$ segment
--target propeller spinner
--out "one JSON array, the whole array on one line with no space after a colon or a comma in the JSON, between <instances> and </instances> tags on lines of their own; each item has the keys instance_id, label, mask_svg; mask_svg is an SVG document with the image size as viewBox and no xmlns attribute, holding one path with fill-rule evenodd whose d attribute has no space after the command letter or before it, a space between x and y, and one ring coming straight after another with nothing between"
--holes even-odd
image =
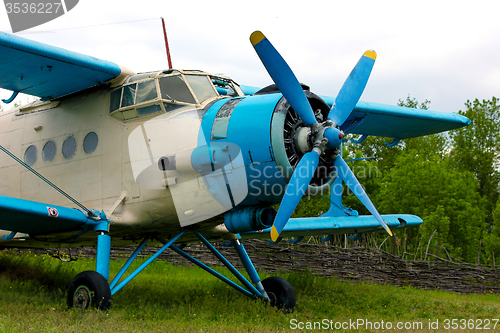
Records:
<instances>
[{"instance_id":1,"label":"propeller spinner","mask_svg":"<svg viewBox=\"0 0 500 333\"><path fill-rule=\"evenodd\" d=\"M343 138L344 134L339 128L352 112L365 88L376 58L376 53L372 51L366 51L356 65L344 83L329 113L326 121L318 123L312 108L299 82L293 72L285 61L261 31L254 31L250 37L250 41L266 69L280 91L303 122L310 127L314 145L311 151L305 153L297 165L288 184L279 209L273 224L271 232L272 241L276 241L306 190L316 171L320 158L326 150L339 149ZM391 231L376 209L361 185L339 154L334 158L334 164L338 174L363 204L392 237Z\"/></svg>"}]
</instances>

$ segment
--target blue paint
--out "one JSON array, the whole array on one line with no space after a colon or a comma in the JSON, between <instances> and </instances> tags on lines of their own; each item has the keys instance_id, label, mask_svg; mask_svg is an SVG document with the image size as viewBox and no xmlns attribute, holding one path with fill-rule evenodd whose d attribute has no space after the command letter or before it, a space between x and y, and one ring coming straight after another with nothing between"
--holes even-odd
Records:
<instances>
[{"instance_id":1,"label":"blue paint","mask_svg":"<svg viewBox=\"0 0 500 333\"><path fill-rule=\"evenodd\" d=\"M344 182L361 202L375 218L384 228L388 233L392 235L389 229L381 217L377 210L359 182L352 171L350 169L340 155L335 158L334 164L338 174L337 178L341 177Z\"/></svg>"},{"instance_id":2,"label":"blue paint","mask_svg":"<svg viewBox=\"0 0 500 333\"><path fill-rule=\"evenodd\" d=\"M344 161L346 162L350 162L355 161L367 160L374 159L377 157L363 157L361 158L348 159Z\"/></svg>"},{"instance_id":3,"label":"blue paint","mask_svg":"<svg viewBox=\"0 0 500 333\"><path fill-rule=\"evenodd\" d=\"M336 98L327 118L334 121L336 125L341 126L349 116L359 100L363 92L368 80L375 62L375 59L366 56L362 56L344 83Z\"/></svg>"},{"instance_id":4,"label":"blue paint","mask_svg":"<svg viewBox=\"0 0 500 333\"><path fill-rule=\"evenodd\" d=\"M268 39L264 37L263 39L253 46L269 74L287 100L305 124L312 125L317 123L314 113L311 106L308 101L298 80L286 62L281 56Z\"/></svg>"},{"instance_id":5,"label":"blue paint","mask_svg":"<svg viewBox=\"0 0 500 333\"><path fill-rule=\"evenodd\" d=\"M149 239L145 238L140 244L129 258L122 268L120 270L110 284L110 288L112 291L114 287L124 274L130 266L140 252L147 243Z\"/></svg>"},{"instance_id":6,"label":"blue paint","mask_svg":"<svg viewBox=\"0 0 500 333\"><path fill-rule=\"evenodd\" d=\"M302 241L304 237L303 236L299 236L301 237L298 237L294 239L290 239L289 241L294 244L297 244Z\"/></svg>"},{"instance_id":7,"label":"blue paint","mask_svg":"<svg viewBox=\"0 0 500 333\"><path fill-rule=\"evenodd\" d=\"M392 142L388 143L385 143L386 146L391 147L395 146L396 145L400 142L401 139L397 138L395 138Z\"/></svg>"},{"instance_id":8,"label":"blue paint","mask_svg":"<svg viewBox=\"0 0 500 333\"><path fill-rule=\"evenodd\" d=\"M262 295L237 269L218 251L198 232L196 230L192 230L195 234L212 253L226 266L231 273L253 293L253 295L257 295L261 297Z\"/></svg>"},{"instance_id":9,"label":"blue paint","mask_svg":"<svg viewBox=\"0 0 500 333\"><path fill-rule=\"evenodd\" d=\"M93 225L97 222L89 218L80 210L66 207L4 196L0 196L0 229L36 235L81 230L86 225Z\"/></svg>"},{"instance_id":10,"label":"blue paint","mask_svg":"<svg viewBox=\"0 0 500 333\"><path fill-rule=\"evenodd\" d=\"M353 241L355 241L359 240L362 234L363 233L359 233L354 236L348 236L349 239Z\"/></svg>"},{"instance_id":11,"label":"blue paint","mask_svg":"<svg viewBox=\"0 0 500 333\"><path fill-rule=\"evenodd\" d=\"M108 232L109 230L109 221L106 216L104 212L102 210L100 214L95 214L101 219L97 220L91 220L94 222L89 222L90 225L93 225L93 228L94 232Z\"/></svg>"},{"instance_id":12,"label":"blue paint","mask_svg":"<svg viewBox=\"0 0 500 333\"><path fill-rule=\"evenodd\" d=\"M216 141L236 143L239 147L243 154L245 165L257 164L272 161L269 149L271 145L270 138L270 134L271 122L275 106L282 96L278 94L248 97L240 101L231 114L228 125L226 139Z\"/></svg>"},{"instance_id":13,"label":"blue paint","mask_svg":"<svg viewBox=\"0 0 500 333\"><path fill-rule=\"evenodd\" d=\"M364 119L363 123L348 131L349 133L365 135L380 136L403 139L432 134L462 127L470 124L470 119L455 113L434 111L432 110L418 109L359 101L351 114L341 127L341 130L345 131L355 122L362 118ZM335 102L335 97L321 96L327 104L331 105Z\"/></svg>"},{"instance_id":14,"label":"blue paint","mask_svg":"<svg viewBox=\"0 0 500 333\"><path fill-rule=\"evenodd\" d=\"M239 100L232 110L227 120L224 138L211 140L216 117L222 107L228 103L227 98L217 102L204 114L198 138L198 149L215 147L225 144L236 145L241 153L245 169L248 192L247 197L237 206L264 205L278 203L281 199L286 183L276 165L271 147L271 123L276 105L281 98L282 94L272 94L247 97ZM213 195L219 199L213 188L209 187Z\"/></svg>"},{"instance_id":15,"label":"blue paint","mask_svg":"<svg viewBox=\"0 0 500 333\"><path fill-rule=\"evenodd\" d=\"M247 272L248 273L251 280L254 284L258 284L261 281L259 276L256 270L245 249L243 245L240 241L235 241L234 243L234 247L239 257Z\"/></svg>"},{"instance_id":16,"label":"blue paint","mask_svg":"<svg viewBox=\"0 0 500 333\"><path fill-rule=\"evenodd\" d=\"M287 187L277 215L273 225L279 235L280 234L288 220L297 206L300 200L304 194L315 172L319 162L319 153L315 150L304 154L297 166Z\"/></svg>"},{"instance_id":17,"label":"blue paint","mask_svg":"<svg viewBox=\"0 0 500 333\"><path fill-rule=\"evenodd\" d=\"M1 88L41 97L43 99L53 99L79 91L102 83L118 76L121 72L120 67L114 63L31 40L17 36L0 32L0 52L2 59L0 66Z\"/></svg>"},{"instance_id":18,"label":"blue paint","mask_svg":"<svg viewBox=\"0 0 500 333\"><path fill-rule=\"evenodd\" d=\"M165 242L165 245L159 250L154 254L145 262L134 271L121 282L110 291L112 295L119 291L121 289L140 273L143 270L150 264L162 253L172 245L179 238L184 234L185 230L183 230L168 242Z\"/></svg>"},{"instance_id":19,"label":"blue paint","mask_svg":"<svg viewBox=\"0 0 500 333\"><path fill-rule=\"evenodd\" d=\"M343 128L344 133L349 133L355 128L359 126L364 123L364 118L359 118L351 122L349 122L350 124L350 126L346 128L346 127L343 126L344 130Z\"/></svg>"},{"instance_id":20,"label":"blue paint","mask_svg":"<svg viewBox=\"0 0 500 333\"><path fill-rule=\"evenodd\" d=\"M330 208L325 214L321 215L327 217L348 216L357 216L358 212L348 207L344 207L342 204L342 196L343 192L342 177L337 176L331 186L330 193Z\"/></svg>"},{"instance_id":21,"label":"blue paint","mask_svg":"<svg viewBox=\"0 0 500 333\"><path fill-rule=\"evenodd\" d=\"M273 245L277 245L278 244L282 241L282 237L277 237L279 238L275 241L269 240L269 242L268 240L269 244ZM269 232L269 234L271 229L269 228L270 229L266 229L263 231L261 232ZM257 236L256 238L258 238Z\"/></svg>"},{"instance_id":22,"label":"blue paint","mask_svg":"<svg viewBox=\"0 0 500 333\"><path fill-rule=\"evenodd\" d=\"M172 244L171 249L182 256L196 265L209 273L227 284L245 295L251 298L255 298L255 295L240 286L219 273L190 255L173 245Z\"/></svg>"},{"instance_id":23,"label":"blue paint","mask_svg":"<svg viewBox=\"0 0 500 333\"><path fill-rule=\"evenodd\" d=\"M259 87L250 86L244 85L240 85L240 87L245 95L249 96L253 95L258 91L262 89Z\"/></svg>"},{"instance_id":24,"label":"blue paint","mask_svg":"<svg viewBox=\"0 0 500 333\"><path fill-rule=\"evenodd\" d=\"M18 95L19 93L19 91L14 91L11 96L10 98L6 99L2 99L2 103L3 102L7 104L11 103Z\"/></svg>"},{"instance_id":25,"label":"blue paint","mask_svg":"<svg viewBox=\"0 0 500 333\"><path fill-rule=\"evenodd\" d=\"M109 279L110 251L111 249L111 237L105 234L101 234L97 236L97 243L96 266L96 272L99 273L107 280Z\"/></svg>"},{"instance_id":26,"label":"blue paint","mask_svg":"<svg viewBox=\"0 0 500 333\"><path fill-rule=\"evenodd\" d=\"M273 207L247 207L245 208L236 210L229 212L224 215L224 223L227 229L232 233L236 234L249 231L261 230L272 226L276 213Z\"/></svg>"},{"instance_id":27,"label":"blue paint","mask_svg":"<svg viewBox=\"0 0 500 333\"><path fill-rule=\"evenodd\" d=\"M3 240L5 241L9 241L13 239L17 233L17 232L14 231L12 232L8 235L6 235L2 236Z\"/></svg>"},{"instance_id":28,"label":"blue paint","mask_svg":"<svg viewBox=\"0 0 500 333\"><path fill-rule=\"evenodd\" d=\"M343 136L340 131L336 128L328 127L324 132L324 136L327 140L328 138L327 146L332 149L340 147L342 140Z\"/></svg>"},{"instance_id":29,"label":"blue paint","mask_svg":"<svg viewBox=\"0 0 500 333\"><path fill-rule=\"evenodd\" d=\"M281 237L292 237L322 235L352 234L384 231L378 222L372 215L364 215L360 216L347 216L329 217L325 216L305 218L290 218L281 234ZM396 229L421 225L423 222L421 218L414 215L401 214L395 215L381 215L384 220L392 230ZM249 232L240 234L243 239L257 238L260 239L269 239L271 227L260 232Z\"/></svg>"}]
</instances>

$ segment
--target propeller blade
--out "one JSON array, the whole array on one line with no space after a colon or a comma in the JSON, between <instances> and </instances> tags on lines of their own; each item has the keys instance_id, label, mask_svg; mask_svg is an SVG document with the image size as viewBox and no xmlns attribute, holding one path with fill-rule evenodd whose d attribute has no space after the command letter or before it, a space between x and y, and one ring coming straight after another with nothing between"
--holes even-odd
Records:
<instances>
[{"instance_id":1,"label":"propeller blade","mask_svg":"<svg viewBox=\"0 0 500 333\"><path fill-rule=\"evenodd\" d=\"M364 90L372 70L376 57L376 53L370 50L365 52L351 72L341 88L329 113L328 119L334 121L337 126L341 126L349 116L359 100Z\"/></svg>"},{"instance_id":2,"label":"propeller blade","mask_svg":"<svg viewBox=\"0 0 500 333\"><path fill-rule=\"evenodd\" d=\"M315 149L313 151L306 153L299 162L291 178L286 190L277 214L274 221L271 232L271 237L273 241L276 241L305 192L315 172L319 162L319 154Z\"/></svg>"},{"instance_id":3,"label":"propeller blade","mask_svg":"<svg viewBox=\"0 0 500 333\"><path fill-rule=\"evenodd\" d=\"M314 113L300 84L293 72L279 53L261 31L255 31L250 35L250 40L255 50L269 74L281 92L305 124L309 126L317 123Z\"/></svg>"},{"instance_id":4,"label":"propeller blade","mask_svg":"<svg viewBox=\"0 0 500 333\"><path fill-rule=\"evenodd\" d=\"M335 158L334 164L337 169L338 175L343 179L346 184L356 196L363 204L382 226L391 236L393 235L386 222L382 218L368 196L355 176L340 155Z\"/></svg>"}]
</instances>

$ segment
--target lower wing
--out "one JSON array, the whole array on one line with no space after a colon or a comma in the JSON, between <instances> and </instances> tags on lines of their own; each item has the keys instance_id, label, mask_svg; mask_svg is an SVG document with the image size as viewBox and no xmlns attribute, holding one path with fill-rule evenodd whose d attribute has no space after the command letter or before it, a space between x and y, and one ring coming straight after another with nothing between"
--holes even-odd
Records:
<instances>
[{"instance_id":1,"label":"lower wing","mask_svg":"<svg viewBox=\"0 0 500 333\"><path fill-rule=\"evenodd\" d=\"M353 234L358 236L364 233L376 232L384 230L378 221L371 215L366 215L362 216L338 216L330 217L326 216L302 218L291 218L279 236L289 238L294 237L317 236L322 236L342 234ZM381 215L391 230L421 225L423 222L421 218L414 215L397 214L393 215ZM242 233L241 238L248 239L255 238L268 240L270 237L271 227L264 230Z\"/></svg>"}]
</instances>

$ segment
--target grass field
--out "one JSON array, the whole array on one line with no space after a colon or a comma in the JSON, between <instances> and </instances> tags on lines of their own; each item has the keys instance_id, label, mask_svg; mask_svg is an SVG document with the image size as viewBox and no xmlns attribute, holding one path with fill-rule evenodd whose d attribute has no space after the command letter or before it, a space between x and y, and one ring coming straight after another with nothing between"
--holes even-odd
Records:
<instances>
[{"instance_id":1,"label":"grass field","mask_svg":"<svg viewBox=\"0 0 500 333\"><path fill-rule=\"evenodd\" d=\"M409 287L403 288L386 285L346 282L314 276L306 272L297 272L280 275L291 283L297 295L297 305L294 313L285 315L259 301L248 298L198 268L173 266L165 261L155 262L127 286L113 297L113 307L108 311L67 309L66 304L66 286L78 272L94 269L95 262L91 259L82 259L72 262L63 262L45 255L21 254L0 250L0 332L275 332L313 329L331 331L459 332L500 331L495 319L500 318L500 295L491 294L475 295L458 295L439 291L419 290ZM112 260L111 267L112 275L118 271L122 263ZM261 277L266 278L268 274L261 272Z\"/></svg>"}]
</instances>

